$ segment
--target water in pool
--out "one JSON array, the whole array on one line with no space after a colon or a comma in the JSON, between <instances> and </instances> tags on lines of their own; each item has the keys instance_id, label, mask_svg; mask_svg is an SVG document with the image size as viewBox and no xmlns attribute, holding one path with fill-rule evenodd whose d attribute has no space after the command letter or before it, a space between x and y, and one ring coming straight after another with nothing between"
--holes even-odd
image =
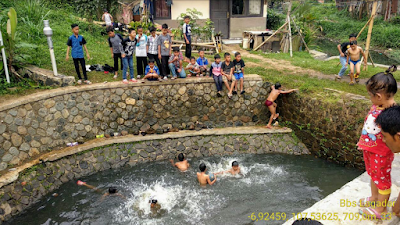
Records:
<instances>
[{"instance_id":1,"label":"water in pool","mask_svg":"<svg viewBox=\"0 0 400 225\"><path fill-rule=\"evenodd\" d=\"M274 154L264 155L243 155L232 157L213 157L188 159L191 166L190 170L185 173L180 172L167 161L154 162L121 169L105 171L80 179L105 191L111 186L117 187L127 200L116 197L109 197L101 201L101 194L95 192L82 186L78 186L75 180L65 184L56 191L60 196L53 197L51 192L23 214L11 220L6 224L64 224L162 224L205 224L209 225L234 224L254 224L249 217L252 213L266 212L270 213L275 212L285 213L288 220L294 213L301 212L362 173L354 169L345 168L310 156L297 156ZM197 184L196 173L201 162L206 164L209 172L216 172L229 169L233 160L238 160L243 174L238 176L226 175L217 176L217 183L204 189ZM156 198L165 212L160 215L153 215L150 210L149 199ZM268 224L282 224L284 221L268 221Z\"/></svg>"}]
</instances>

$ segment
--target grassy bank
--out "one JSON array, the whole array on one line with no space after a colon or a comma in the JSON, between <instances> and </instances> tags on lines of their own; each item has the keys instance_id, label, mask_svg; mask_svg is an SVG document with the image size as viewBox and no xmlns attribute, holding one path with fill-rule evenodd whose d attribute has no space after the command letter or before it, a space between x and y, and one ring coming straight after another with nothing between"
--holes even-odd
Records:
<instances>
[{"instance_id":1,"label":"grassy bank","mask_svg":"<svg viewBox=\"0 0 400 225\"><path fill-rule=\"evenodd\" d=\"M348 35L352 33L358 33L366 23L370 17L365 16L360 20L353 18L347 10L338 11L334 3L326 3L324 4L312 3L313 5L308 13L315 18L315 24L321 34L333 39L344 41L348 40ZM382 20L382 17L377 17L374 21L373 33L372 34L371 45L383 48L400 48L400 39L398 38L400 35L400 19L394 19L390 22ZM358 40L364 42L367 37L367 28L360 36Z\"/></svg>"}]
</instances>

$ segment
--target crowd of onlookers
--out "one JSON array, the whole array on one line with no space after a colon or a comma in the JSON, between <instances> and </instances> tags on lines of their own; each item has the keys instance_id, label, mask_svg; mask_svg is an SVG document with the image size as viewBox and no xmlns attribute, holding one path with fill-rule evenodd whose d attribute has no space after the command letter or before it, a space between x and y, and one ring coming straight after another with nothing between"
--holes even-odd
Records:
<instances>
[{"instance_id":1,"label":"crowd of onlookers","mask_svg":"<svg viewBox=\"0 0 400 225\"><path fill-rule=\"evenodd\" d=\"M169 33L169 29L167 24L162 25L161 34L157 35L155 27L150 27L148 31L149 35L146 35L146 31L140 26L135 29L128 29L128 37L124 38L121 34L115 32L112 24L108 23L106 28L110 50L114 61L114 79L118 79L119 61L122 72L122 82L127 84L129 82L160 81L171 79L191 77L203 77L208 76L213 77L217 88L217 96L221 97L224 84L226 86L229 97L237 93L239 87L240 95L245 93L243 86L244 70L245 64L239 52L235 53L234 59L232 62L230 53L225 53L223 61L218 53L214 57L214 62L210 63L204 55L204 50L199 50L199 56L197 59L191 55L191 37L190 16L184 16L183 35L186 46L184 57L179 47L172 47L172 39ZM68 60L70 49L78 77L78 84L84 83L91 84L87 76L83 49L85 49L88 60L90 57L86 44L86 40L79 33L79 26L76 24L71 25L73 34L69 38L67 44L68 46L66 60ZM134 55L136 58L136 63L137 77L134 76ZM81 64L84 79L83 81L80 73L79 64ZM183 62L188 62L187 66L183 68Z\"/></svg>"}]
</instances>

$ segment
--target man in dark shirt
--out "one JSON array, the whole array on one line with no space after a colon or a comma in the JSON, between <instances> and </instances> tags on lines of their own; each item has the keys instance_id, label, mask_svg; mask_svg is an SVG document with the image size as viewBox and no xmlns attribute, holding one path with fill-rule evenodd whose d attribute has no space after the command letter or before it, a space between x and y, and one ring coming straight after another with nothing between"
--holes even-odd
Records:
<instances>
[{"instance_id":1,"label":"man in dark shirt","mask_svg":"<svg viewBox=\"0 0 400 225\"><path fill-rule=\"evenodd\" d=\"M340 80L343 76L347 69L347 61L346 52L350 47L350 42L355 41L356 39L356 35L354 34L350 34L349 37L349 42L345 42L341 44L340 43L337 47L339 51L340 55L340 62L342 66L341 70L339 72L337 76L336 74L336 79L338 79Z\"/></svg>"}]
</instances>

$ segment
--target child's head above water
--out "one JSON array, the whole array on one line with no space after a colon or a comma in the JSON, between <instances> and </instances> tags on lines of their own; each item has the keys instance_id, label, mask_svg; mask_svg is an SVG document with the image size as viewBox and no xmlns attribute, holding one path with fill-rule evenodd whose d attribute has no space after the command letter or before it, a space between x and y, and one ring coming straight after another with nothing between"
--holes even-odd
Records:
<instances>
[{"instance_id":1,"label":"child's head above water","mask_svg":"<svg viewBox=\"0 0 400 225\"><path fill-rule=\"evenodd\" d=\"M178 159L179 161L183 161L185 158L183 153L181 153L178 155Z\"/></svg>"},{"instance_id":2,"label":"child's head above water","mask_svg":"<svg viewBox=\"0 0 400 225\"><path fill-rule=\"evenodd\" d=\"M398 68L394 65L390 67L384 72L378 73L372 76L366 83L367 90L370 96L371 101L375 105L382 105L382 103L395 95L397 91L397 82L393 76L392 72L395 72Z\"/></svg>"},{"instance_id":3,"label":"child's head above water","mask_svg":"<svg viewBox=\"0 0 400 225\"><path fill-rule=\"evenodd\" d=\"M281 88L281 85L278 81L275 85L275 89L277 90Z\"/></svg>"},{"instance_id":4,"label":"child's head above water","mask_svg":"<svg viewBox=\"0 0 400 225\"><path fill-rule=\"evenodd\" d=\"M109 187L108 191L110 195L111 194L116 194L118 192L117 188L113 187Z\"/></svg>"},{"instance_id":5,"label":"child's head above water","mask_svg":"<svg viewBox=\"0 0 400 225\"><path fill-rule=\"evenodd\" d=\"M239 165L237 161L233 161L232 163L232 167L238 167Z\"/></svg>"},{"instance_id":6,"label":"child's head above water","mask_svg":"<svg viewBox=\"0 0 400 225\"><path fill-rule=\"evenodd\" d=\"M206 170L206 165L203 163L202 162L199 166L199 168L201 172L205 172Z\"/></svg>"}]
</instances>

